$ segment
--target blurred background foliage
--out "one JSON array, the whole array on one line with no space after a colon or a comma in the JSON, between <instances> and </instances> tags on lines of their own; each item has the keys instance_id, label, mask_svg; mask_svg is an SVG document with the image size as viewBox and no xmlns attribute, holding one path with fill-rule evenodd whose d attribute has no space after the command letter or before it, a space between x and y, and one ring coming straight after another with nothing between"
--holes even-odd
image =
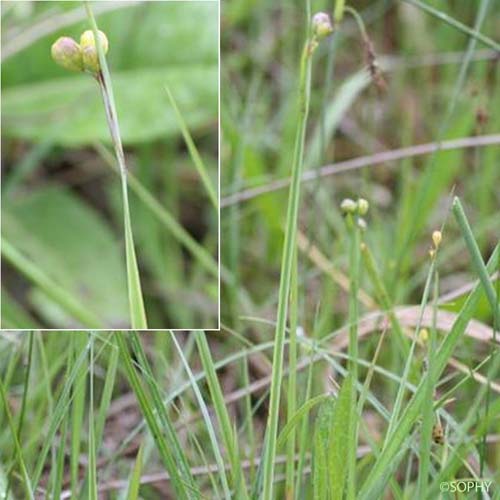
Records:
<instances>
[{"instance_id":1,"label":"blurred background foliage","mask_svg":"<svg viewBox=\"0 0 500 500\"><path fill-rule=\"evenodd\" d=\"M60 36L72 36L76 41L89 24L80 2L2 2L2 235L25 257L101 320L103 328L124 328L128 323L123 234L118 177L111 169L104 145L110 150L110 139L98 85L89 75L66 72L50 59L50 46ZM210 204L180 133L180 127L164 89L168 85L215 184L218 178L218 3L201 1L197 2L94 2L93 6L99 26L107 35L110 42L108 58L128 167L160 205L179 223L217 266L218 215ZM132 219L149 323L152 328L217 327L218 282L216 273L207 271L139 198L132 194ZM2 262L2 327L25 328L37 326L74 328L80 324L51 300L45 292L20 276L19 269Z\"/></svg>"}]
</instances>

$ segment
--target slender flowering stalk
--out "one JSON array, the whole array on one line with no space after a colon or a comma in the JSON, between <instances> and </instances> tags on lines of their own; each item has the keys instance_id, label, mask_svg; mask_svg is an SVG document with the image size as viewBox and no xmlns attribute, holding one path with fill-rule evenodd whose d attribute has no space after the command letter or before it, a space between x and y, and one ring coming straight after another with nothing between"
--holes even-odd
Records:
<instances>
[{"instance_id":1,"label":"slender flowering stalk","mask_svg":"<svg viewBox=\"0 0 500 500\"><path fill-rule=\"evenodd\" d=\"M114 99L110 76L105 58L105 52L107 48L107 40L102 38L101 34L98 30L93 14L88 1L86 1L85 5L92 29L92 38L87 31L82 36L81 42L84 62L91 70L96 70L95 76L100 88L105 108L106 116L120 171L124 217L125 238L126 246L126 257L129 303L132 327L136 329L147 329L147 323L133 238L128 197L127 180L127 172ZM95 43L96 53L92 53L92 43Z\"/></svg>"},{"instance_id":2,"label":"slender flowering stalk","mask_svg":"<svg viewBox=\"0 0 500 500\"><path fill-rule=\"evenodd\" d=\"M107 38L103 32L98 30L89 2L85 0L85 6L92 29L82 33L79 44L70 37L61 37L52 45L51 54L54 61L67 70L85 72L93 76L98 82L103 99L106 117L119 167L121 182L126 251L126 261L128 292L131 323L133 329L147 329L147 323L138 268L133 237L128 196L127 171L119 127L111 80L105 57L109 46Z\"/></svg>"},{"instance_id":3,"label":"slender flowering stalk","mask_svg":"<svg viewBox=\"0 0 500 500\"><path fill-rule=\"evenodd\" d=\"M360 217L367 214L369 207L369 202L361 197L356 203L350 199L342 200L341 209L346 217L346 223L349 234L349 257L350 279L349 308L349 338L348 353L349 357L348 368L350 389L349 394L349 432L346 437L347 443L347 499L355 499L356 475L356 454L358 438L358 428L357 407L356 386L358 378L358 333L359 311L358 300L361 265L361 232L366 229L366 222Z\"/></svg>"},{"instance_id":4,"label":"slender flowering stalk","mask_svg":"<svg viewBox=\"0 0 500 500\"><path fill-rule=\"evenodd\" d=\"M292 168L292 179L289 193L284 243L282 259L277 318L273 356L273 363L272 380L270 392L270 405L263 457L263 488L262 499L271 500L273 495L274 467L282 378L286 323L287 319L294 251L296 244L297 227L304 148L307 120L309 109L311 78L312 55L320 40L333 31L330 23L329 29L327 23L328 17L322 13L314 15L312 22L312 31L307 39L302 52L300 67L299 94L299 115Z\"/></svg>"}]
</instances>

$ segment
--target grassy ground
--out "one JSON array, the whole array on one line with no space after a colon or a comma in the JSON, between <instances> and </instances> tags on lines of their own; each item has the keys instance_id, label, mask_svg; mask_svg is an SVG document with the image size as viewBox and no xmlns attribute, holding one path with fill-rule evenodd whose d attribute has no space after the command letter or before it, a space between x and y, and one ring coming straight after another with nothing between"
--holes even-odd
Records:
<instances>
[{"instance_id":1,"label":"grassy ground","mask_svg":"<svg viewBox=\"0 0 500 500\"><path fill-rule=\"evenodd\" d=\"M500 498L500 355L498 350L500 195L500 108L498 54L498 5L494 2L430 1L426 4L452 17L438 18L412 2L370 1L356 3L383 75L371 74L365 65L373 60L352 15L346 13L333 35L321 41L299 75L301 50L310 35L306 2L248 2L224 3L222 22L222 194L223 328L220 333L76 334L3 334L0 352L2 402L0 444L4 480L19 499L33 496L97 498L355 498L370 499ZM339 206L345 198L368 200L368 213L343 213ZM286 206L294 194L301 201L296 220ZM311 12L333 7L314 1ZM288 192L289 178L305 178ZM362 216L367 229L358 227Z\"/></svg>"}]
</instances>

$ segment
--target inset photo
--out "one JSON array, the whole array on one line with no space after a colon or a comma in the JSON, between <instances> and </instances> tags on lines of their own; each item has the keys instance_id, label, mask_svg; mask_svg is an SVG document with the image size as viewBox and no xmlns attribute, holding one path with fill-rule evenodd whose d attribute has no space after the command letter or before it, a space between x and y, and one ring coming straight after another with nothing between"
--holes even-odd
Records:
<instances>
[{"instance_id":1,"label":"inset photo","mask_svg":"<svg viewBox=\"0 0 500 500\"><path fill-rule=\"evenodd\" d=\"M1 328L13 330L130 329L219 329L219 133L219 3L215 1L132 1L126 2L4 1L1 6L1 58L2 62L1 113L2 130L1 175Z\"/></svg>"}]
</instances>

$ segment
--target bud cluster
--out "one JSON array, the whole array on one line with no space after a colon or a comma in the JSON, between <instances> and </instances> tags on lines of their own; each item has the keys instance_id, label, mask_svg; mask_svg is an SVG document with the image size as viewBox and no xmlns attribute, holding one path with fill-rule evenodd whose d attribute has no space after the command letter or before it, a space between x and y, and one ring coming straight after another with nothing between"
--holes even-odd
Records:
<instances>
[{"instance_id":1,"label":"bud cluster","mask_svg":"<svg viewBox=\"0 0 500 500\"><path fill-rule=\"evenodd\" d=\"M62 37L58 38L51 48L51 54L54 61L65 69L72 71L87 71L93 74L97 73L100 69L99 60L93 31L88 30L81 34L79 45L73 38L67 37ZM104 53L106 55L109 45L106 35L102 31L98 31L99 40Z\"/></svg>"},{"instance_id":2,"label":"bud cluster","mask_svg":"<svg viewBox=\"0 0 500 500\"><path fill-rule=\"evenodd\" d=\"M347 198L342 201L340 206L341 210L345 215L349 214L358 216L356 219L357 226L363 231L365 231L367 227L367 222L361 217L366 215L369 209L369 204L367 200L363 198L359 198L357 201Z\"/></svg>"},{"instance_id":3,"label":"bud cluster","mask_svg":"<svg viewBox=\"0 0 500 500\"><path fill-rule=\"evenodd\" d=\"M359 198L357 201L347 198L342 201L340 206L343 213L346 214L360 215L361 216L366 215L369 209L369 204L367 200L363 198Z\"/></svg>"}]
</instances>

